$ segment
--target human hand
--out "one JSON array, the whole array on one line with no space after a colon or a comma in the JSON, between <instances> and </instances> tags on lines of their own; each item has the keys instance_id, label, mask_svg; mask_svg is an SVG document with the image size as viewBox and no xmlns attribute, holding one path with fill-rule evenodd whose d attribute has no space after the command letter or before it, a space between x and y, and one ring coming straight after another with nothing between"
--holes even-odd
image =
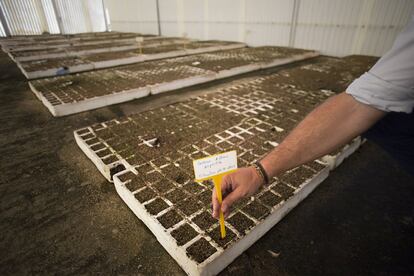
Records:
<instances>
[{"instance_id":1,"label":"human hand","mask_svg":"<svg viewBox=\"0 0 414 276\"><path fill-rule=\"evenodd\" d=\"M221 206L221 210L226 218L230 213L231 207L236 201L241 199L245 197L253 195L260 187L263 183L263 181L257 172L255 168L251 167L244 167L246 168L241 168L234 172L223 177L221 185L222 195L223 200ZM212 202L213 210L212 214L214 218L218 219L219 215L220 205L217 198L215 187L212 192Z\"/></svg>"}]
</instances>

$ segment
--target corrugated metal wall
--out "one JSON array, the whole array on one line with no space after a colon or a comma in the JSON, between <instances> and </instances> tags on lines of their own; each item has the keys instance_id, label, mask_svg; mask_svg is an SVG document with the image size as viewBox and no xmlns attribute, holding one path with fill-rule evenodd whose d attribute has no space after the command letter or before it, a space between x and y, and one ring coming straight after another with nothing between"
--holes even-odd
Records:
<instances>
[{"instance_id":1,"label":"corrugated metal wall","mask_svg":"<svg viewBox=\"0 0 414 276\"><path fill-rule=\"evenodd\" d=\"M106 30L103 12L102 0L55 0L55 9L62 33L67 33L98 32Z\"/></svg>"},{"instance_id":2,"label":"corrugated metal wall","mask_svg":"<svg viewBox=\"0 0 414 276\"><path fill-rule=\"evenodd\" d=\"M42 7L41 6L40 1L34 0L2 0L0 3L5 18L8 24L9 29L11 34L16 35L29 35L38 34L49 31Z\"/></svg>"},{"instance_id":3,"label":"corrugated metal wall","mask_svg":"<svg viewBox=\"0 0 414 276\"><path fill-rule=\"evenodd\" d=\"M106 27L103 9L102 0L0 0L0 7L2 10L11 35L31 35L40 34L45 32L54 33L69 33L96 32L105 31ZM1 34L4 34L4 28Z\"/></svg>"},{"instance_id":4,"label":"corrugated metal wall","mask_svg":"<svg viewBox=\"0 0 414 276\"><path fill-rule=\"evenodd\" d=\"M352 54L360 54L381 55L390 48L395 38L414 12L414 0L224 0L159 0L161 30L163 35L174 36L186 36L201 39L220 39L241 41L253 45L274 45L299 47L319 50L325 54L342 56ZM105 4L109 11L113 31L133 31L157 34L156 0L124 0L121 6L117 0L105 0Z\"/></svg>"}]
</instances>

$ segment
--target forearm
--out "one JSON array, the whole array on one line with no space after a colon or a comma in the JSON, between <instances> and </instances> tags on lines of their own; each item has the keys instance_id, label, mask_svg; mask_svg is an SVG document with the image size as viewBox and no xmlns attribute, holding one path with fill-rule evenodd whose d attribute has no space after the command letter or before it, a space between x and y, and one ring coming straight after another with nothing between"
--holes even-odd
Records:
<instances>
[{"instance_id":1,"label":"forearm","mask_svg":"<svg viewBox=\"0 0 414 276\"><path fill-rule=\"evenodd\" d=\"M358 102L351 96L344 92L329 99L313 111L289 134L285 140L264 158L262 159L261 163L268 174L273 177L285 171L320 157L331 152L367 130L381 118L386 114L384 112Z\"/></svg>"}]
</instances>

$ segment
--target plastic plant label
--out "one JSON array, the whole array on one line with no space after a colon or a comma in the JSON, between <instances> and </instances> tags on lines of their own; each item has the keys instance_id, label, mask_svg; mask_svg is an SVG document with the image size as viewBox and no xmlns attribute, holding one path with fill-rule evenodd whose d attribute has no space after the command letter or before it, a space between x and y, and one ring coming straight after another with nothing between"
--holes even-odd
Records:
<instances>
[{"instance_id":1,"label":"plastic plant label","mask_svg":"<svg viewBox=\"0 0 414 276\"><path fill-rule=\"evenodd\" d=\"M236 151L231 151L229 152L221 153L193 161L194 172L196 180L200 181L210 179L218 175L224 174L237 169L237 155Z\"/></svg>"}]
</instances>

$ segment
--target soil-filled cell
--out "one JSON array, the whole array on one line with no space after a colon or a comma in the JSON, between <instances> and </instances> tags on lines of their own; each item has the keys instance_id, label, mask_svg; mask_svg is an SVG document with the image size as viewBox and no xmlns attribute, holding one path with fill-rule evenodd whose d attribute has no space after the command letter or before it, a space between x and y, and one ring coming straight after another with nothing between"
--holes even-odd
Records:
<instances>
[{"instance_id":1,"label":"soil-filled cell","mask_svg":"<svg viewBox=\"0 0 414 276\"><path fill-rule=\"evenodd\" d=\"M204 206L208 206L211 204L212 196L212 192L210 190L206 190L204 191L197 196L198 200L202 202Z\"/></svg>"},{"instance_id":2,"label":"soil-filled cell","mask_svg":"<svg viewBox=\"0 0 414 276\"><path fill-rule=\"evenodd\" d=\"M163 179L164 178L162 174L157 171L152 171L152 172L145 174L142 175L142 178L146 181L150 183L154 183Z\"/></svg>"},{"instance_id":3,"label":"soil-filled cell","mask_svg":"<svg viewBox=\"0 0 414 276\"><path fill-rule=\"evenodd\" d=\"M174 210L171 210L169 211L158 218L158 221L162 224L165 229L167 229L173 226L182 220L182 218L178 213L178 212Z\"/></svg>"},{"instance_id":4,"label":"soil-filled cell","mask_svg":"<svg viewBox=\"0 0 414 276\"><path fill-rule=\"evenodd\" d=\"M222 237L221 239L220 226L218 225L209 232L208 234L217 244L223 248L227 248L230 244L231 242L235 240L236 236L234 232L227 227L225 227L226 231L226 235L223 239Z\"/></svg>"},{"instance_id":5,"label":"soil-filled cell","mask_svg":"<svg viewBox=\"0 0 414 276\"><path fill-rule=\"evenodd\" d=\"M285 200L291 197L295 191L296 190L282 182L278 182L274 187L270 188L275 192L281 195L284 200Z\"/></svg>"},{"instance_id":6,"label":"soil-filled cell","mask_svg":"<svg viewBox=\"0 0 414 276\"><path fill-rule=\"evenodd\" d=\"M192 219L193 222L203 230L205 231L209 229L211 226L217 222L217 220L213 218L211 214L206 211L203 212Z\"/></svg>"},{"instance_id":7,"label":"soil-filled cell","mask_svg":"<svg viewBox=\"0 0 414 276\"><path fill-rule=\"evenodd\" d=\"M129 190L132 192L137 190L145 186L146 185L144 181L138 176L135 176L131 179L132 180L124 185L127 187L128 191Z\"/></svg>"},{"instance_id":8,"label":"soil-filled cell","mask_svg":"<svg viewBox=\"0 0 414 276\"><path fill-rule=\"evenodd\" d=\"M130 171L129 171L125 173L122 173L124 174L118 176L119 180L123 182L127 182L125 181L132 179L136 177L136 175Z\"/></svg>"},{"instance_id":9,"label":"soil-filled cell","mask_svg":"<svg viewBox=\"0 0 414 276\"><path fill-rule=\"evenodd\" d=\"M273 207L280 203L282 200L282 198L269 191L267 191L259 197L259 200L263 203L268 206Z\"/></svg>"},{"instance_id":10,"label":"soil-filled cell","mask_svg":"<svg viewBox=\"0 0 414 276\"><path fill-rule=\"evenodd\" d=\"M309 167L315 171L317 172L322 171L325 167L326 169L326 165L320 163L315 161L311 161L313 162L309 162L305 164L305 165Z\"/></svg>"},{"instance_id":11,"label":"soil-filled cell","mask_svg":"<svg viewBox=\"0 0 414 276\"><path fill-rule=\"evenodd\" d=\"M281 180L286 182L295 187L298 187L308 180L313 177L315 173L311 170L302 166L300 167L295 169L282 175L280 178Z\"/></svg>"},{"instance_id":12,"label":"soil-filled cell","mask_svg":"<svg viewBox=\"0 0 414 276\"><path fill-rule=\"evenodd\" d=\"M204 188L204 187L200 185L196 182L191 181L182 187L190 193L194 195L196 195L202 192Z\"/></svg>"},{"instance_id":13,"label":"soil-filled cell","mask_svg":"<svg viewBox=\"0 0 414 276\"><path fill-rule=\"evenodd\" d=\"M269 209L268 209L257 201L258 200L254 200L242 209L242 211L243 211L252 217L253 217L258 220L262 219L264 217L269 214Z\"/></svg>"},{"instance_id":14,"label":"soil-filled cell","mask_svg":"<svg viewBox=\"0 0 414 276\"><path fill-rule=\"evenodd\" d=\"M188 224L186 223L176 229L171 232L171 234L176 240L178 245L180 246L185 244L191 240L195 237L196 237L198 233L194 230L195 229Z\"/></svg>"},{"instance_id":15,"label":"soil-filled cell","mask_svg":"<svg viewBox=\"0 0 414 276\"><path fill-rule=\"evenodd\" d=\"M146 205L144 206L151 215L155 215L159 213L169 207L167 203L163 200L160 198L158 198Z\"/></svg>"},{"instance_id":16,"label":"soil-filled cell","mask_svg":"<svg viewBox=\"0 0 414 276\"><path fill-rule=\"evenodd\" d=\"M249 229L254 226L254 222L250 219L246 217L246 216L239 212L238 212L226 221L229 223L235 228L240 232L238 233L244 234Z\"/></svg>"},{"instance_id":17,"label":"soil-filled cell","mask_svg":"<svg viewBox=\"0 0 414 276\"><path fill-rule=\"evenodd\" d=\"M163 194L175 188L175 185L170 182L170 181L166 179L162 179L164 180L159 181L154 184L152 184L152 187L157 191L162 194Z\"/></svg>"},{"instance_id":18,"label":"soil-filled cell","mask_svg":"<svg viewBox=\"0 0 414 276\"><path fill-rule=\"evenodd\" d=\"M196 261L196 262L201 263L217 251L206 239L202 238L201 238L187 248L187 252L188 256Z\"/></svg>"},{"instance_id":19,"label":"soil-filled cell","mask_svg":"<svg viewBox=\"0 0 414 276\"><path fill-rule=\"evenodd\" d=\"M202 204L199 202L198 202L196 198L192 197L191 197L181 201L177 204L178 209L180 209L185 215L189 216L202 208Z\"/></svg>"},{"instance_id":20,"label":"soil-filled cell","mask_svg":"<svg viewBox=\"0 0 414 276\"><path fill-rule=\"evenodd\" d=\"M184 190L180 189L177 188L170 192L165 195L166 199L167 199L174 204L176 204L186 198L188 195Z\"/></svg>"},{"instance_id":21,"label":"soil-filled cell","mask_svg":"<svg viewBox=\"0 0 414 276\"><path fill-rule=\"evenodd\" d=\"M135 194L135 198L140 202L143 203L155 197L156 195L156 193L150 188L148 187Z\"/></svg>"}]
</instances>

